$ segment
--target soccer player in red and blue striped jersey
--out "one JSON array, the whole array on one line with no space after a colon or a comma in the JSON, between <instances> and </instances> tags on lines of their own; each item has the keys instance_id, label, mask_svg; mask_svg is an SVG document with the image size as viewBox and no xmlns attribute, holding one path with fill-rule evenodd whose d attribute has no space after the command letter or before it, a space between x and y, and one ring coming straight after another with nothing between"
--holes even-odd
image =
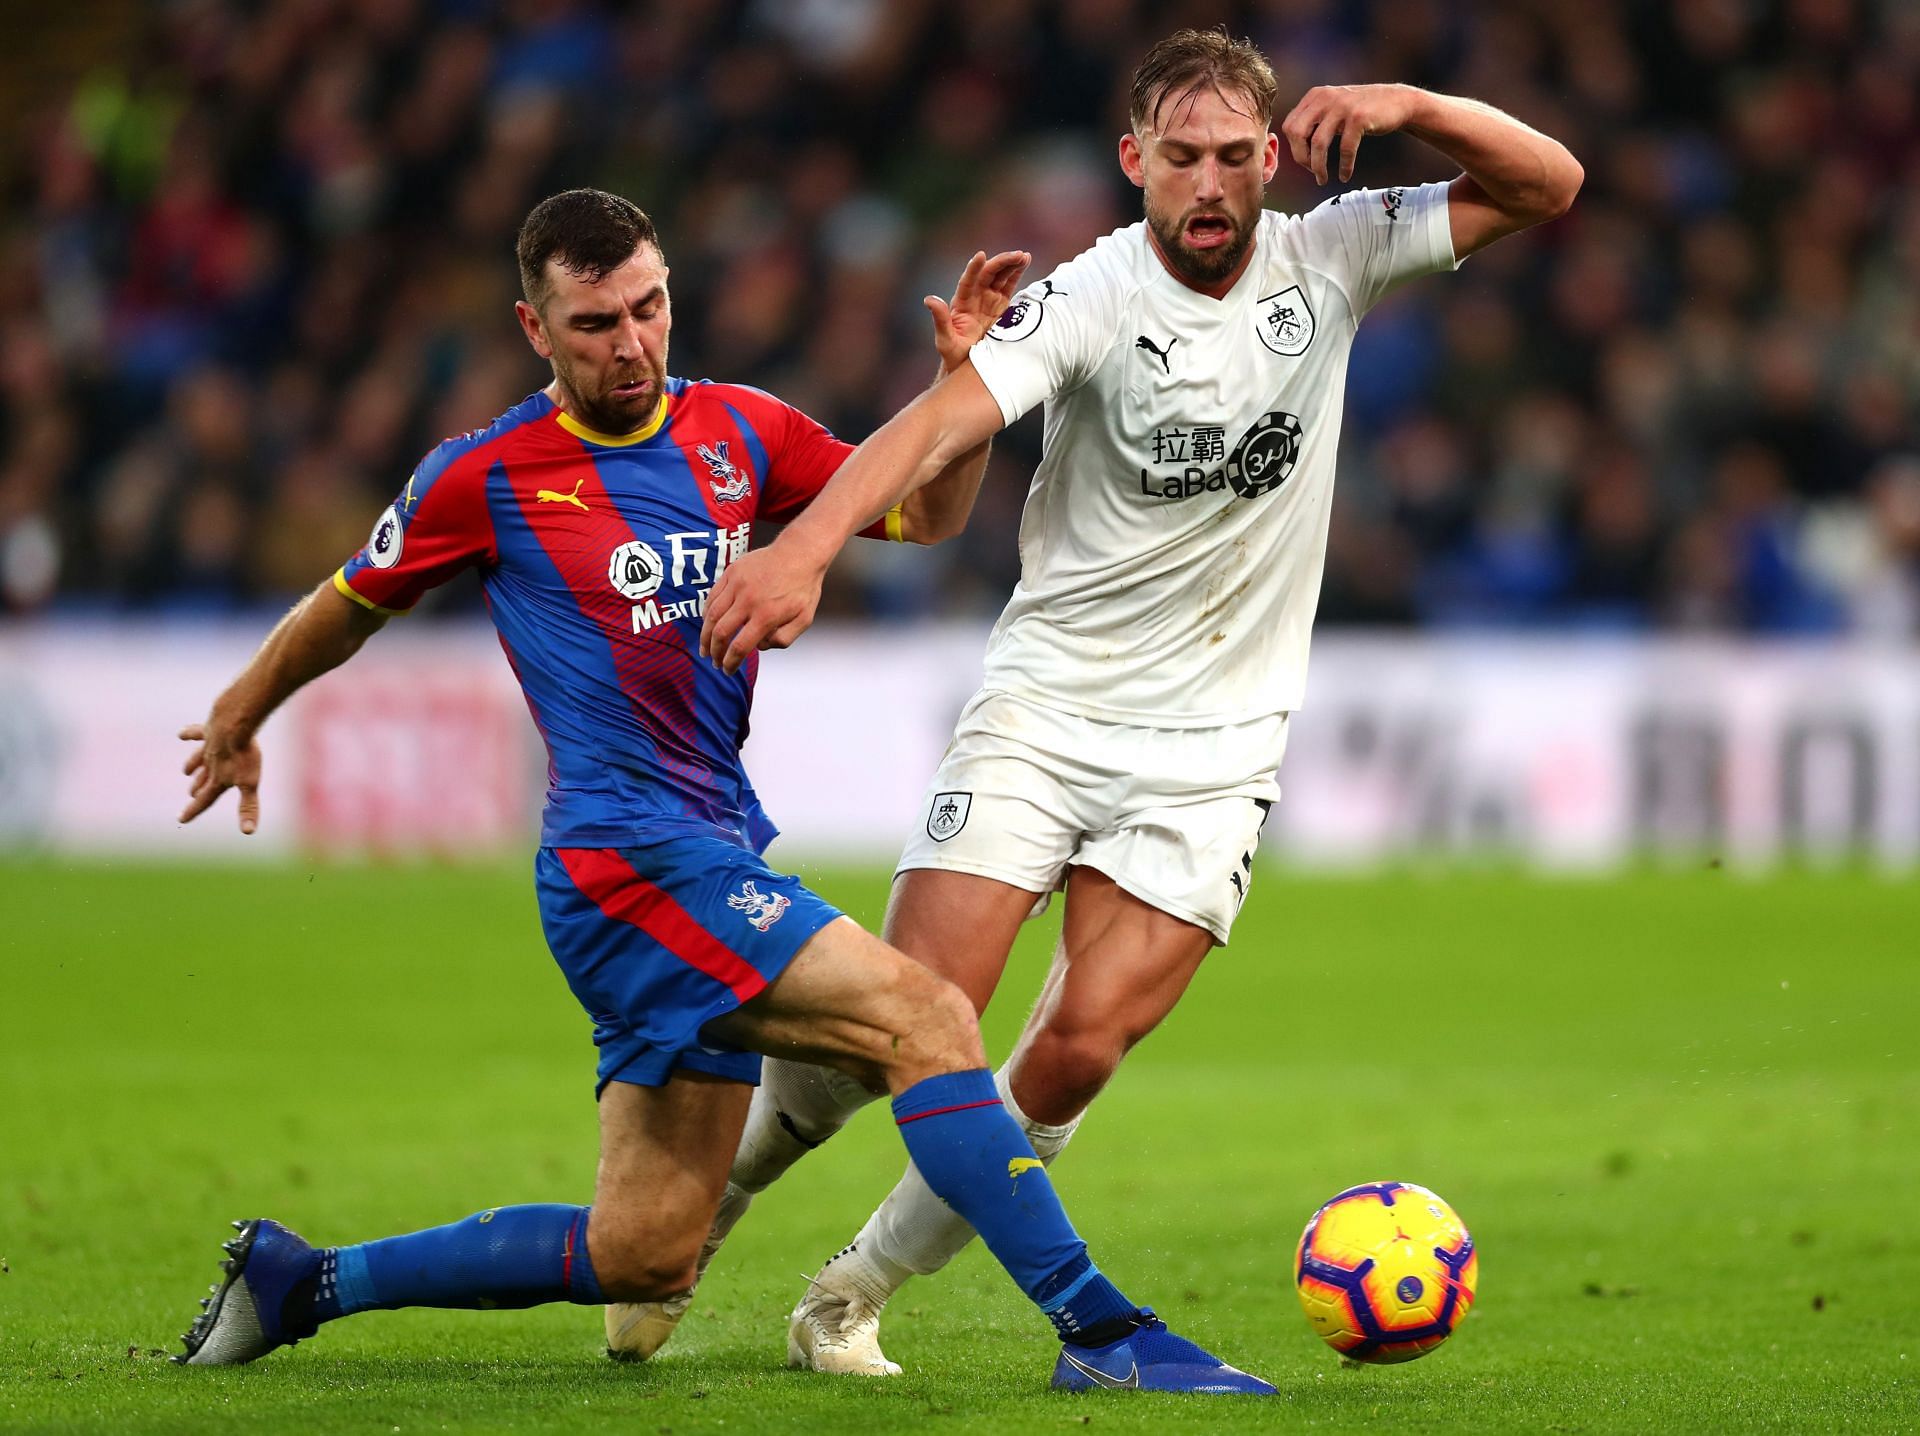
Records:
<instances>
[{"instance_id":1,"label":"soccer player in red and blue striped jersey","mask_svg":"<svg viewBox=\"0 0 1920 1436\"><path fill-rule=\"evenodd\" d=\"M691 1289L766 1050L834 1066L893 1096L898 1129L927 1183L966 1217L1062 1337L1054 1383L1272 1392L1179 1336L1125 1297L1093 1264L987 1070L971 1004L959 990L863 930L760 855L774 834L740 762L757 662L730 674L698 654L709 589L750 546L755 524L797 516L853 450L798 411L755 389L668 377L669 274L650 220L627 200L577 189L538 205L520 232L521 327L555 379L487 427L440 445L419 467L359 553L288 616L189 739L190 821L234 786L245 832L258 824L259 726L292 691L348 659L377 627L460 570L478 567L491 615L551 758L535 885L547 943L595 1025L602 1152L593 1203L497 1206L443 1227L320 1249L266 1218L236 1223L225 1271L185 1339L185 1364L244 1363L357 1311L415 1306L486 1308L663 1301ZM1012 297L1027 255L973 259L951 305L930 299L945 370L954 370ZM933 542L964 525L986 461L984 445L866 530L873 536ZM1110 1375L1124 1346L1132 1379Z\"/></svg>"}]
</instances>

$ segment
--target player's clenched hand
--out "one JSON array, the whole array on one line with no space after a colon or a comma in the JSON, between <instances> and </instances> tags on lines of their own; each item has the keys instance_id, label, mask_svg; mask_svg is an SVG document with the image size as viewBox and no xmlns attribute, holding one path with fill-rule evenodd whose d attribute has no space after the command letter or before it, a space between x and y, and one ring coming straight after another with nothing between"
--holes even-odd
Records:
<instances>
[{"instance_id":1,"label":"player's clenched hand","mask_svg":"<svg viewBox=\"0 0 1920 1436\"><path fill-rule=\"evenodd\" d=\"M1339 147L1338 178L1344 183L1352 178L1356 153L1364 136L1391 133L1403 128L1413 116L1416 92L1398 83L1365 85L1315 87L1306 93L1284 120L1279 130L1289 145L1293 159L1323 184L1328 181L1330 153L1336 142Z\"/></svg>"},{"instance_id":2,"label":"player's clenched hand","mask_svg":"<svg viewBox=\"0 0 1920 1436\"><path fill-rule=\"evenodd\" d=\"M764 550L752 551L730 564L711 591L701 631L700 651L731 675L760 648L786 648L813 623L820 596L824 571L786 551L778 540Z\"/></svg>"},{"instance_id":3,"label":"player's clenched hand","mask_svg":"<svg viewBox=\"0 0 1920 1436\"><path fill-rule=\"evenodd\" d=\"M936 347L947 370L958 368L974 344L984 337L1010 304L1031 261L1031 255L1025 251L1002 252L989 259L984 252L975 253L963 272L951 301L944 301L935 296L926 296L923 302L933 317Z\"/></svg>"},{"instance_id":4,"label":"player's clenched hand","mask_svg":"<svg viewBox=\"0 0 1920 1436\"><path fill-rule=\"evenodd\" d=\"M253 834L259 819L258 789L262 764L261 751L250 732L242 739L214 715L203 724L190 724L179 731L179 738L197 744L185 762L183 771L190 777L190 798L179 819L184 825L209 808L229 788L239 789L239 824L243 834Z\"/></svg>"}]
</instances>

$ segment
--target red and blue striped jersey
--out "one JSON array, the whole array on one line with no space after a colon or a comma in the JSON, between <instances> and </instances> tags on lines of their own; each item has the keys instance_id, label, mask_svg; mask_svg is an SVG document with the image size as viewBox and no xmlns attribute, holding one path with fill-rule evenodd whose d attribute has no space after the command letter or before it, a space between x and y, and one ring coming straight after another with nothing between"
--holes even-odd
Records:
<instances>
[{"instance_id":1,"label":"red and blue striped jersey","mask_svg":"<svg viewBox=\"0 0 1920 1436\"><path fill-rule=\"evenodd\" d=\"M853 449L805 415L762 391L742 386L669 379L660 411L649 426L626 437L596 434L537 392L488 426L442 443L425 458L362 549L334 577L340 593L378 612L398 613L467 566L478 566L489 612L549 753L549 781L541 843L555 847L633 846L686 832L719 833L760 851L775 836L741 764L758 657L731 676L698 655L698 637L709 590L728 564L747 551L757 521L785 522L803 510Z\"/></svg>"}]
</instances>

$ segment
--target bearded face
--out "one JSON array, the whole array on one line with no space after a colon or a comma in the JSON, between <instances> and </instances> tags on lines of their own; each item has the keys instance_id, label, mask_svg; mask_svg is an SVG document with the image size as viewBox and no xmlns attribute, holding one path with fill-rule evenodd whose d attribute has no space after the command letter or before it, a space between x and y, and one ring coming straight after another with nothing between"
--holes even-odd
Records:
<instances>
[{"instance_id":1,"label":"bearded face","mask_svg":"<svg viewBox=\"0 0 1920 1436\"><path fill-rule=\"evenodd\" d=\"M552 358L555 377L571 402L567 406L585 426L604 433L621 435L642 427L653 418L665 386L667 337L663 332L655 347L638 344L630 353L618 355L596 352L581 356L566 347L556 346Z\"/></svg>"},{"instance_id":2,"label":"bearded face","mask_svg":"<svg viewBox=\"0 0 1920 1436\"><path fill-rule=\"evenodd\" d=\"M628 435L653 420L665 391L671 311L666 285L667 269L657 247L644 243L627 262L594 280L587 279L548 261L549 287L537 312L523 301L516 309L534 349L550 361L565 408L583 425L605 434Z\"/></svg>"},{"instance_id":3,"label":"bearded face","mask_svg":"<svg viewBox=\"0 0 1920 1436\"><path fill-rule=\"evenodd\" d=\"M1196 204L1187 210L1170 212L1158 206L1151 186L1146 195L1145 218L1167 263L1179 277L1198 287L1211 287L1236 272L1253 241L1261 208L1258 203L1237 209L1226 200Z\"/></svg>"},{"instance_id":4,"label":"bearded face","mask_svg":"<svg viewBox=\"0 0 1920 1436\"><path fill-rule=\"evenodd\" d=\"M1277 163L1277 143L1264 118L1251 114L1246 98L1205 88L1167 96L1139 133L1122 138L1122 164L1143 189L1146 220L1157 249L1169 269L1186 284L1199 289L1214 289L1238 276L1256 235L1266 184Z\"/></svg>"}]
</instances>

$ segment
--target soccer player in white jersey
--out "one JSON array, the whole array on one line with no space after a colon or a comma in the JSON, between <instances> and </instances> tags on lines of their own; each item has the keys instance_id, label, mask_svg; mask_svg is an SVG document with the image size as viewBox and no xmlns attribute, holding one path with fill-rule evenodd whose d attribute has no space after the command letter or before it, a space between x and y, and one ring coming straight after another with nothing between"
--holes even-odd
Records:
<instances>
[{"instance_id":1,"label":"soccer player in white jersey","mask_svg":"<svg viewBox=\"0 0 1920 1436\"><path fill-rule=\"evenodd\" d=\"M711 596L701 646L730 672L758 648L787 646L812 622L825 570L848 538L1002 427L1044 403L1044 447L1020 528L1022 576L989 641L983 688L964 711L896 875L885 937L986 1005L1022 921L1062 889L1066 908L1056 961L997 1087L1043 1161L1057 1154L1127 1051L1166 1016L1245 901L1259 829L1274 800L1290 714L1303 702L1309 631L1320 588L1348 358L1357 323L1386 292L1416 276L1449 270L1489 243L1566 211L1584 175L1562 145L1488 106L1393 84L1312 88L1273 132L1274 76L1258 50L1221 32L1183 31L1154 47L1137 70L1119 164L1145 195L1145 221L1111 234L1024 291L967 363L870 437L775 544L732 565ZM910 1275L938 1270L972 1235L911 1168L865 1227L811 1284L790 1325L790 1361L824 1370L891 1374L877 1338L880 1307ZM818 1069L768 1062L708 1254L749 1199L872 1098L854 1082ZM1349 181L1362 137L1399 131L1421 139L1462 168L1452 182L1339 193L1304 216L1262 209L1284 145L1318 182ZM664 1340L685 1303L610 1309L614 1351L643 1357Z\"/></svg>"}]
</instances>

